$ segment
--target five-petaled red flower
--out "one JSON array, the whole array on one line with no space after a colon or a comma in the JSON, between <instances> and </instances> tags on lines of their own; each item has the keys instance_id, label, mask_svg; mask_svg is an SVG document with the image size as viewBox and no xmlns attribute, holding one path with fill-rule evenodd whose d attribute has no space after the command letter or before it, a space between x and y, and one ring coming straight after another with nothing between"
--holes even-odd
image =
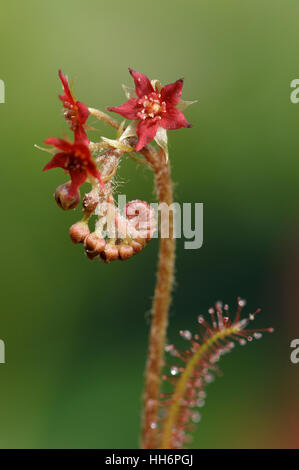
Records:
<instances>
[{"instance_id":1,"label":"five-petaled red flower","mask_svg":"<svg viewBox=\"0 0 299 470\"><path fill-rule=\"evenodd\" d=\"M66 121L70 122L71 128L81 139L89 139L86 135L83 127L89 116L89 111L87 106L83 103L75 99L71 90L70 89L67 78L64 75L60 69L59 71L59 77L62 83L64 91L64 95L59 95L65 109L66 109L65 115Z\"/></svg>"},{"instance_id":2,"label":"five-petaled red flower","mask_svg":"<svg viewBox=\"0 0 299 470\"><path fill-rule=\"evenodd\" d=\"M118 107L107 107L109 111L115 112L130 120L140 120L137 127L138 142L135 150L139 151L147 144L153 140L157 133L159 127L169 130L173 130L185 127L192 127L187 120L182 112L176 108L181 98L183 83L183 79L180 79L173 83L167 85L159 90L157 86L154 87L148 77L129 68L129 71L133 78L135 83L136 97L131 98L125 103Z\"/></svg>"},{"instance_id":3,"label":"five-petaled red flower","mask_svg":"<svg viewBox=\"0 0 299 470\"><path fill-rule=\"evenodd\" d=\"M55 154L51 161L42 169L45 171L54 168L62 168L70 173L71 183L69 194L69 197L73 197L76 193L78 189L85 181L88 175L98 179L103 189L104 185L100 173L91 157L91 154L87 144L83 141L75 137L75 142L73 143L69 142L69 141L53 137L45 139L45 144L53 146L62 151Z\"/></svg>"}]
</instances>

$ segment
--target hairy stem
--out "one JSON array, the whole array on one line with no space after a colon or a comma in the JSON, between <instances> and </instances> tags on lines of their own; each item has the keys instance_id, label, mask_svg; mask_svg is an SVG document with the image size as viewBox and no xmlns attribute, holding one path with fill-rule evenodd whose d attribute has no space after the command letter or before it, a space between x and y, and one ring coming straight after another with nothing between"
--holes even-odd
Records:
<instances>
[{"instance_id":1,"label":"hairy stem","mask_svg":"<svg viewBox=\"0 0 299 470\"><path fill-rule=\"evenodd\" d=\"M107 114L97 109L89 107L88 109L91 116L93 116L100 120L104 121L105 122L114 128L117 129L119 128L119 122Z\"/></svg>"},{"instance_id":2,"label":"hairy stem","mask_svg":"<svg viewBox=\"0 0 299 470\"><path fill-rule=\"evenodd\" d=\"M176 426L180 410L182 400L186 394L189 381L194 374L195 369L199 363L214 345L217 345L218 341L229 337L240 330L240 324L227 328L225 328L215 333L194 352L176 385L172 397L172 401L167 414L162 431L161 441L159 447L162 449L172 449L172 433Z\"/></svg>"},{"instance_id":3,"label":"hairy stem","mask_svg":"<svg viewBox=\"0 0 299 470\"><path fill-rule=\"evenodd\" d=\"M173 237L173 216L172 211L169 211L169 238L161 238L160 243L156 284L152 309L152 320L149 341L147 361L145 375L145 385L143 399L143 414L141 446L144 448L156 448L158 444L157 441L157 429L159 397L164 350L168 320L168 313L171 300L171 291L174 274L175 250L175 241ZM152 147L146 146L141 152L150 164L154 172L157 192L159 201L171 205L173 201L173 187L170 172L170 164L165 162L165 155L163 151L156 152Z\"/></svg>"}]
</instances>

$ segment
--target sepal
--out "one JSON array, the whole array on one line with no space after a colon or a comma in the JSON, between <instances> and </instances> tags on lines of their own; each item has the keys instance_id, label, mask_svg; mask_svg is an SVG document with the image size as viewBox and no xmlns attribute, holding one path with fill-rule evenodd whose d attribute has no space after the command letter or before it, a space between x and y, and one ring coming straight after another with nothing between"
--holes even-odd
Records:
<instances>
[{"instance_id":1,"label":"sepal","mask_svg":"<svg viewBox=\"0 0 299 470\"><path fill-rule=\"evenodd\" d=\"M155 137L154 139L158 146L164 151L167 164L169 156L168 149L168 142L167 131L163 128L160 126L159 126Z\"/></svg>"},{"instance_id":2,"label":"sepal","mask_svg":"<svg viewBox=\"0 0 299 470\"><path fill-rule=\"evenodd\" d=\"M186 101L181 99L178 104L177 107L180 111L183 111L193 104L197 103L198 101L199 100L190 101Z\"/></svg>"},{"instance_id":3,"label":"sepal","mask_svg":"<svg viewBox=\"0 0 299 470\"><path fill-rule=\"evenodd\" d=\"M129 153L134 151L134 148L122 142L120 141L122 140L115 140L106 138L102 136L101 139L102 137L103 142L109 143L108 144L112 147L120 150L123 152L127 152Z\"/></svg>"}]
</instances>

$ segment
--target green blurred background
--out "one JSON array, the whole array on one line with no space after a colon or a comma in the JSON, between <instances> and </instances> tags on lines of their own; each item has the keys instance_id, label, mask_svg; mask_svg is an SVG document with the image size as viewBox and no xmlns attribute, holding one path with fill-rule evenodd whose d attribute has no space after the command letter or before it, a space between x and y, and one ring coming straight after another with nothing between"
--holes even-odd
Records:
<instances>
[{"instance_id":1,"label":"green blurred background","mask_svg":"<svg viewBox=\"0 0 299 470\"><path fill-rule=\"evenodd\" d=\"M6 104L0 104L2 180L1 301L0 334L6 345L6 364L0 365L0 448L136 448L138 444L141 396L158 241L154 240L142 253L127 262L108 265L87 261L81 248L70 244L67 228L80 217L80 212L62 213L54 203L53 192L66 178L60 170L41 173L49 155L32 147L51 135L62 136L66 129L57 95L61 89L57 74L59 67L75 82L75 95L89 105L103 109L108 105L117 105L124 101L121 83L131 84L128 66L167 83L185 76L183 98L200 102L185 112L195 128L169 132L171 162L176 188L176 202L204 202L204 246L199 250L184 250L182 239L178 241L176 284L170 319L169 340L179 344L178 330L188 328L195 332L197 314L205 312L214 301L221 299L234 307L238 295L247 298L249 311L263 307L255 326L274 326L276 333L243 348L239 347L220 364L224 375L208 387L208 397L192 446L196 448L273 447L299 447L298 434L299 410L299 367L290 363L290 340L299 337L298 298L299 250L298 181L299 107L290 102L290 81L299 77L298 30L299 3L295 0L227 0L106 2L97 0L1 1L1 60L0 77L6 84ZM120 191L129 197L153 201L152 174L125 159L119 173ZM90 124L98 129L90 134L95 141L100 135L114 136L106 125L90 118Z\"/></svg>"}]
</instances>

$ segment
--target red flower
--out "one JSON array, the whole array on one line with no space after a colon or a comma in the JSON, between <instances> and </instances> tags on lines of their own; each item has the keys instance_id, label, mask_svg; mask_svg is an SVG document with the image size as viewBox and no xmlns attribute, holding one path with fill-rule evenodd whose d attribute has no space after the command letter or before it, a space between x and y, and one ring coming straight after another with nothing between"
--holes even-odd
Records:
<instances>
[{"instance_id":1,"label":"red flower","mask_svg":"<svg viewBox=\"0 0 299 470\"><path fill-rule=\"evenodd\" d=\"M71 123L71 129L83 139L83 140L88 139L84 130L84 125L87 120L89 115L89 111L87 106L83 103L79 101L76 101L71 90L70 89L67 78L64 75L60 69L59 72L59 77L62 83L64 91L64 95L59 95L59 97L63 103L63 105L66 110L65 117L67 121Z\"/></svg>"},{"instance_id":2,"label":"red flower","mask_svg":"<svg viewBox=\"0 0 299 470\"><path fill-rule=\"evenodd\" d=\"M69 172L71 180L71 184L69 192L69 197L73 197L76 193L78 189L85 181L89 173L93 177L98 179L103 189L105 188L100 173L91 157L90 151L84 140L83 141L76 138L74 143L69 142L69 141L53 137L50 137L45 140L46 145L52 145L62 151L55 154L51 161L42 169L45 171L54 168L61 168Z\"/></svg>"},{"instance_id":3,"label":"red flower","mask_svg":"<svg viewBox=\"0 0 299 470\"><path fill-rule=\"evenodd\" d=\"M165 86L159 90L158 86L152 84L148 77L131 69L128 69L135 82L136 97L132 97L125 103L118 107L107 107L109 111L115 112L130 120L140 120L137 127L138 142L135 150L138 151L155 138L159 127L169 130L178 129L182 127L192 127L187 120L181 110L176 108L181 99L183 83L183 79L180 79L173 83Z\"/></svg>"}]
</instances>

